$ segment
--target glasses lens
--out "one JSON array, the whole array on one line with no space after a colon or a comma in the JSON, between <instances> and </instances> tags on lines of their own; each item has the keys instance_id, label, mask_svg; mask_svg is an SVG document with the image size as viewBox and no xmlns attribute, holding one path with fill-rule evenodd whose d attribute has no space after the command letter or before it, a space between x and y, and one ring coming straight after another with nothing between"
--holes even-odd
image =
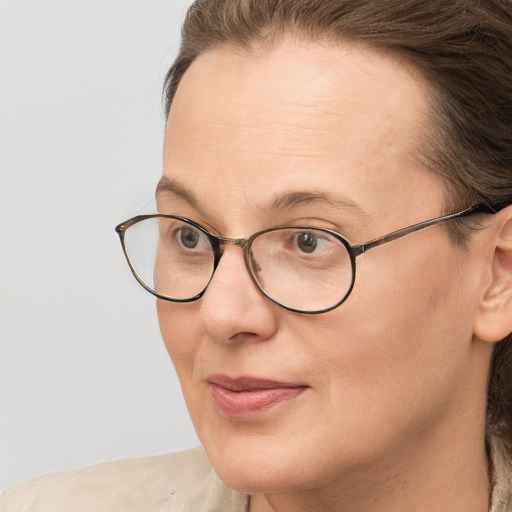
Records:
<instances>
[{"instance_id":1,"label":"glasses lens","mask_svg":"<svg viewBox=\"0 0 512 512\"><path fill-rule=\"evenodd\" d=\"M346 296L352 285L352 263L349 252L341 240L328 232L318 229L285 228L267 232L255 239L251 248L251 262L255 278L263 291L277 302L292 309L307 312L321 311L335 306Z\"/></svg>"},{"instance_id":2,"label":"glasses lens","mask_svg":"<svg viewBox=\"0 0 512 512\"><path fill-rule=\"evenodd\" d=\"M129 227L125 233L125 248L133 270L144 285L159 295L176 300L186 300L194 297L203 291L211 278L214 268L214 254L209 240L205 233L192 224L173 218L150 218L141 221Z\"/></svg>"}]
</instances>

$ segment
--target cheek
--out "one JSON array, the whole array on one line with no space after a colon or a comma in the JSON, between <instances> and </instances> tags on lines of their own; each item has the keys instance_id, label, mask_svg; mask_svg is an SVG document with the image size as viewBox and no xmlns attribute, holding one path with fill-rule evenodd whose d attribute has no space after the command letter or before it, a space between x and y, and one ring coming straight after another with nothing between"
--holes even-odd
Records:
<instances>
[{"instance_id":1,"label":"cheek","mask_svg":"<svg viewBox=\"0 0 512 512\"><path fill-rule=\"evenodd\" d=\"M338 309L324 316L313 319L317 333L323 333L316 343L317 352L311 358L326 366L325 376L330 375L333 390L350 388L365 400L379 398L381 405L389 404L389 400L400 400L400 396L428 393L428 386L440 388L452 379L468 361L472 331L472 311L463 282L461 269L454 265L454 258L443 257L443 252L407 260L398 256L385 258L386 254L378 254L377 249L372 258L361 258L354 291L347 301Z\"/></svg>"},{"instance_id":2,"label":"cheek","mask_svg":"<svg viewBox=\"0 0 512 512\"><path fill-rule=\"evenodd\" d=\"M158 300L156 302L158 318L161 332L164 343L178 374L180 380L192 371L194 358L197 351L200 337L197 319L198 318L197 307L196 303L176 304L168 301Z\"/></svg>"},{"instance_id":3,"label":"cheek","mask_svg":"<svg viewBox=\"0 0 512 512\"><path fill-rule=\"evenodd\" d=\"M452 314L454 306L461 307L468 298L468 267L462 268L461 262L450 242L438 233L431 233L427 231L411 235L411 240L399 240L388 245L376 248L374 252L363 255L358 262L357 276L354 295L354 309L367 310L368 319L382 323L390 329L401 327L407 330L420 331L426 329L432 332L450 322L455 320Z\"/></svg>"}]
</instances>

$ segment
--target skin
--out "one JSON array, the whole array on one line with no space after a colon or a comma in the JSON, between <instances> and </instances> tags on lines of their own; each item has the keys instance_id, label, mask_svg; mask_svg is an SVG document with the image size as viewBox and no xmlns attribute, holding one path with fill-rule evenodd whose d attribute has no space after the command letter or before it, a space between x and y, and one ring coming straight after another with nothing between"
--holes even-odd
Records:
<instances>
[{"instance_id":1,"label":"skin","mask_svg":"<svg viewBox=\"0 0 512 512\"><path fill-rule=\"evenodd\" d=\"M200 301L183 304L156 301L163 339L177 371L195 428L219 476L232 488L251 494L251 512L282 511L485 511L489 503L488 463L484 447L485 387L493 340L502 332L489 332L489 316L500 317L496 307L484 301L497 296L495 253L506 218L503 213L483 219L484 228L473 235L467 249L455 247L443 226L433 227L375 249L358 257L356 285L348 301L329 313L311 316L289 312L267 299L251 281L238 246L228 246L208 290ZM445 188L439 178L422 166L417 155L429 129L425 85L421 76L390 57L371 49L285 40L274 48L248 53L225 47L200 56L183 77L172 106L165 139L163 175L175 184L156 194L160 212L185 216L226 237L245 237L269 227L304 224L335 229L356 244L442 214ZM206 379L210 374L256 377L303 384L307 389L297 397L247 421L223 416L214 405ZM269 206L288 192L313 192L335 196L336 202L319 199Z\"/></svg>"}]
</instances>

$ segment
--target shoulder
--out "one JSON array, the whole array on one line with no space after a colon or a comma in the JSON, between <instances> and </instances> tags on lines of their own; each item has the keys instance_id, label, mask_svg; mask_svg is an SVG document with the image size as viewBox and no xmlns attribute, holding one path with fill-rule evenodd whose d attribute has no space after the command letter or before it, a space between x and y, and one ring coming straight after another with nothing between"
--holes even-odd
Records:
<instances>
[{"instance_id":1,"label":"shoulder","mask_svg":"<svg viewBox=\"0 0 512 512\"><path fill-rule=\"evenodd\" d=\"M198 448L168 455L123 460L96 465L78 471L57 473L43 476L33 481L16 486L0 497L0 512L7 512L77 512L94 510L98 512L131 511L160 512L179 512L187 510L207 511L208 502L216 500L220 503L233 503L234 507L227 510L238 512L246 498L227 488L216 476L203 450ZM197 504L198 509L190 508L191 503Z\"/></svg>"}]
</instances>

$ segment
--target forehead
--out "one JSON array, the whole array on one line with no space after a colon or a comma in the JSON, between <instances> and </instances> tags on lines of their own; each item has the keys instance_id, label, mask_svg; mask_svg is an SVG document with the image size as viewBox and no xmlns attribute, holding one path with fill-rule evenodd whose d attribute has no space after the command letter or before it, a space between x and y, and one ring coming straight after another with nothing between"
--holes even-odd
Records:
<instances>
[{"instance_id":1,"label":"forehead","mask_svg":"<svg viewBox=\"0 0 512 512\"><path fill-rule=\"evenodd\" d=\"M164 150L164 173L197 189L200 195L202 188L214 193L236 194L248 200L300 184L319 187L340 188L340 192L377 207L376 197L389 194L383 184L407 187L408 182L425 173L417 159L419 142L425 133L428 107L424 82L414 71L390 56L369 48L351 45L338 46L292 41L285 41L272 50L245 52L226 47L201 55L186 72L178 89L169 115Z\"/></svg>"}]
</instances>

